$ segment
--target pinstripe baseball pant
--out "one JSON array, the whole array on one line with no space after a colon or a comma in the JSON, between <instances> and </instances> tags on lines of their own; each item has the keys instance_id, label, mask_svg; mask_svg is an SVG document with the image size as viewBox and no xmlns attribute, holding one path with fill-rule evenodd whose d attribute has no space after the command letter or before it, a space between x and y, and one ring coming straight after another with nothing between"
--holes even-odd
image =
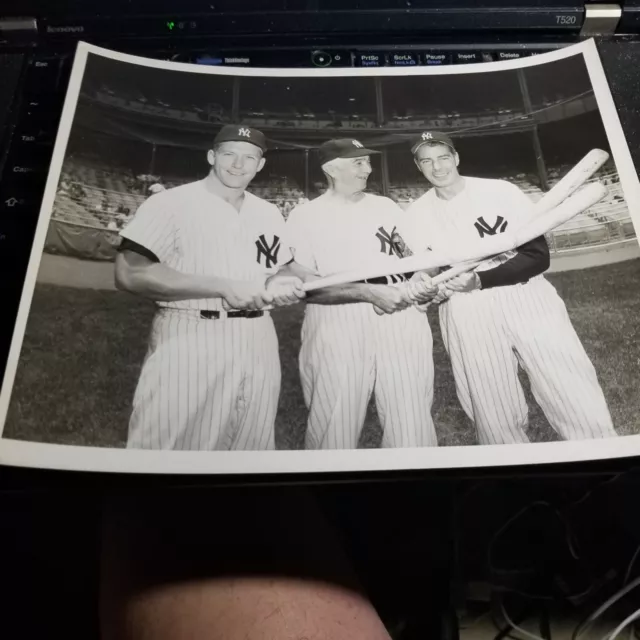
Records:
<instances>
[{"instance_id":1,"label":"pinstripe baseball pant","mask_svg":"<svg viewBox=\"0 0 640 640\"><path fill-rule=\"evenodd\" d=\"M525 432L528 422L528 408L518 376L518 365L528 374L533 394L552 427L565 440L616 437L609 411L593 365L573 327L565 306L555 289L542 275L526 283L455 295L440 307L440 317L443 339L451 360L459 400L465 412L475 424L480 444L528 443Z\"/></svg>"},{"instance_id":2,"label":"pinstripe baseball pant","mask_svg":"<svg viewBox=\"0 0 640 640\"><path fill-rule=\"evenodd\" d=\"M299 359L302 386L309 413L306 438L306 449L352 449L357 447L371 393L375 393L376 406L383 429L382 447L408 447L437 446L437 440L431 413L433 394L433 369L432 336L426 315L411 308L391 315L377 316L370 304L357 303L338 305L307 305L302 331L302 346Z\"/></svg>"},{"instance_id":3,"label":"pinstripe baseball pant","mask_svg":"<svg viewBox=\"0 0 640 640\"><path fill-rule=\"evenodd\" d=\"M154 318L148 350L134 397L127 444L128 448L196 450L262 450L275 448L274 425L280 388L281 375L277 339L272 320L268 314L259 318L201 319L198 311L188 311L161 309Z\"/></svg>"}]
</instances>

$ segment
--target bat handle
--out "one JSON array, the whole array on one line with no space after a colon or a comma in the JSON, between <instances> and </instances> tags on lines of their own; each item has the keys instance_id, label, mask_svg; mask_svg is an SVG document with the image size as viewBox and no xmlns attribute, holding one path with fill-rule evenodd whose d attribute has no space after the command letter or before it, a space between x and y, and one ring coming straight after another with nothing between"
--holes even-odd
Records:
<instances>
[{"instance_id":1,"label":"bat handle","mask_svg":"<svg viewBox=\"0 0 640 640\"><path fill-rule=\"evenodd\" d=\"M229 305L225 299L222 299L222 306L224 310L224 311L228 312L230 311L234 311L234 308ZM262 311L270 311L276 308L274 305L270 304L265 306L260 309Z\"/></svg>"}]
</instances>

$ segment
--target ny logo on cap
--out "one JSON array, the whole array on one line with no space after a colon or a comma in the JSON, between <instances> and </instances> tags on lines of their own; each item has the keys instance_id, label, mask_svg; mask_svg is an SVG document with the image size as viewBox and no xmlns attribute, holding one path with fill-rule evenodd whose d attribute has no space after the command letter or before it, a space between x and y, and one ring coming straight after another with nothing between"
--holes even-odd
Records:
<instances>
[{"instance_id":1,"label":"ny logo on cap","mask_svg":"<svg viewBox=\"0 0 640 640\"><path fill-rule=\"evenodd\" d=\"M240 128L238 131L238 135L244 136L249 138L251 133L250 129L246 128Z\"/></svg>"},{"instance_id":2,"label":"ny logo on cap","mask_svg":"<svg viewBox=\"0 0 640 640\"><path fill-rule=\"evenodd\" d=\"M428 132L426 132L421 135L422 140L429 140L433 139L433 134Z\"/></svg>"},{"instance_id":3,"label":"ny logo on cap","mask_svg":"<svg viewBox=\"0 0 640 640\"><path fill-rule=\"evenodd\" d=\"M362 144L356 140L352 140L352 143L355 147L359 148L363 148L363 144Z\"/></svg>"}]
</instances>

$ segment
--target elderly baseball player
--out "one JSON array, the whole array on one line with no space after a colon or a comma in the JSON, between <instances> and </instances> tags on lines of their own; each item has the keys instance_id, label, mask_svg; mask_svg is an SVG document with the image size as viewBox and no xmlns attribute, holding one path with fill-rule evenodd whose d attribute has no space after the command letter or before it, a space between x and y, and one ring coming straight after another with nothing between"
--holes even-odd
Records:
<instances>
[{"instance_id":1,"label":"elderly baseball player","mask_svg":"<svg viewBox=\"0 0 640 640\"><path fill-rule=\"evenodd\" d=\"M433 391L432 337L426 316L414 308L392 278L330 287L308 295L304 319L299 364L304 398L309 411L306 445L308 449L357 448L369 400L374 391L377 410L384 432L382 442L383 447L416 447L437 445L431 410ZM280 272L297 275L306 280L366 265L386 265L399 259L393 236L402 212L391 199L364 193L371 170L370 155L377 152L350 138L330 140L319 148L321 166L329 187L323 195L291 210L286 227L286 239L295 260ZM419 276L414 282L420 294L436 293L422 286Z\"/></svg>"},{"instance_id":2,"label":"elderly baseball player","mask_svg":"<svg viewBox=\"0 0 640 640\"><path fill-rule=\"evenodd\" d=\"M593 366L571 323L563 301L543 275L551 263L545 237L540 237L515 250L498 256L491 261L440 286L435 302L440 303L439 316L444 343L451 359L458 397L463 409L475 425L480 444L527 443L528 408L518 376L519 364L528 375L533 394L551 425L563 439L572 440L616 436L609 411ZM504 180L483 179L459 175L460 158L450 137L442 133L426 131L415 140L411 149L417 167L433 187L407 209L408 229L403 227L406 241L413 252L449 247L459 242L474 241L503 232L532 206L531 200L516 186Z\"/></svg>"},{"instance_id":3,"label":"elderly baseball player","mask_svg":"<svg viewBox=\"0 0 640 640\"><path fill-rule=\"evenodd\" d=\"M207 156L211 171L205 179L161 192L148 198L121 233L122 241L116 263L116 286L154 301L158 308L151 330L149 346L134 398L128 437L128 448L205 450L226 449L274 449L274 427L281 377L277 338L267 306L292 304L304 296L299 278L281 278L272 287L268 279L292 256L281 245L284 221L277 207L245 191L248 185L265 164L266 136L250 127L231 125L221 128Z\"/></svg>"}]
</instances>

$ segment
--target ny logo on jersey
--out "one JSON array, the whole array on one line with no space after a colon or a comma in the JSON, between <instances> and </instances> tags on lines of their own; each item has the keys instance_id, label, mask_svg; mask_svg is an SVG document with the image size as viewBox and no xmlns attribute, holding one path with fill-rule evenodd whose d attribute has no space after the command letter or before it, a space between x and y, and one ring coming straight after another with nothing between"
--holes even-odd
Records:
<instances>
[{"instance_id":1,"label":"ny logo on jersey","mask_svg":"<svg viewBox=\"0 0 640 640\"><path fill-rule=\"evenodd\" d=\"M364 148L364 145L358 141L356 140L352 140L352 143L355 147L360 148Z\"/></svg>"},{"instance_id":2,"label":"ny logo on jersey","mask_svg":"<svg viewBox=\"0 0 640 640\"><path fill-rule=\"evenodd\" d=\"M250 138L251 132L251 130L247 128L239 128L238 133L238 135Z\"/></svg>"},{"instance_id":3,"label":"ny logo on jersey","mask_svg":"<svg viewBox=\"0 0 640 640\"><path fill-rule=\"evenodd\" d=\"M398 245L398 240L399 236L396 231L396 227L395 226L389 234L382 226L377 229L376 237L380 242L381 245L380 252L390 255L395 255L402 258L401 248Z\"/></svg>"},{"instance_id":4,"label":"ny logo on jersey","mask_svg":"<svg viewBox=\"0 0 640 640\"><path fill-rule=\"evenodd\" d=\"M280 238L276 235L273 236L273 241L271 245L268 244L264 234L261 234L255 243L257 248L257 262L261 264L261 258L264 257L265 268L270 268L278 263L278 255L280 247Z\"/></svg>"},{"instance_id":5,"label":"ny logo on jersey","mask_svg":"<svg viewBox=\"0 0 640 640\"><path fill-rule=\"evenodd\" d=\"M425 140L429 140L433 139L433 134L428 132L426 132L422 134L421 139L427 141Z\"/></svg>"},{"instance_id":6,"label":"ny logo on jersey","mask_svg":"<svg viewBox=\"0 0 640 640\"><path fill-rule=\"evenodd\" d=\"M505 231L508 225L508 221L501 216L497 216L495 224L491 227L481 215L474 224L474 225L482 239L486 235L490 235L492 236Z\"/></svg>"}]
</instances>

